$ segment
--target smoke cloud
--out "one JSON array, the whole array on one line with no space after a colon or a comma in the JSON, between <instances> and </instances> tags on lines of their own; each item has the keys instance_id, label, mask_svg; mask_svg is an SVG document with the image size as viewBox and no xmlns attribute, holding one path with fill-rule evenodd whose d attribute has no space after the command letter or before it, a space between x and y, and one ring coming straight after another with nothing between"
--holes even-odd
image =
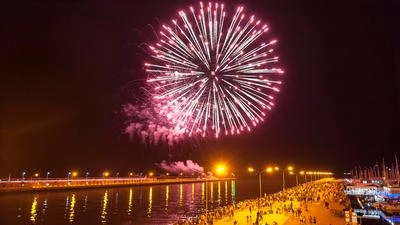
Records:
<instances>
[{"instance_id":1,"label":"smoke cloud","mask_svg":"<svg viewBox=\"0 0 400 225\"><path fill-rule=\"evenodd\" d=\"M125 116L127 118L123 132L129 135L131 139L136 135L140 137L143 143L148 143L156 145L160 143L160 141L166 143L171 146L176 143L180 142L184 139L185 133L184 129L179 129L176 125L175 127L171 126L167 119L163 119L157 112L157 107L152 106L142 105L125 104L122 108L122 112Z\"/></svg>"},{"instance_id":2,"label":"smoke cloud","mask_svg":"<svg viewBox=\"0 0 400 225\"><path fill-rule=\"evenodd\" d=\"M190 174L194 173L199 174L204 172L204 168L199 165L191 160L186 160L186 162L181 161L177 161L172 163L167 163L165 160L160 163L156 163L156 165L170 173L177 174L183 173L186 174Z\"/></svg>"}]
</instances>

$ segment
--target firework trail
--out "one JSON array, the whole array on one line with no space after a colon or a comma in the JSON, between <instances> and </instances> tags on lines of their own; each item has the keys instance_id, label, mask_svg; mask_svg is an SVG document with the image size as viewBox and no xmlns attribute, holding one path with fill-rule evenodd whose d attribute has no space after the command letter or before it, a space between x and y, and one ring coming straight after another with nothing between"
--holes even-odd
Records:
<instances>
[{"instance_id":1,"label":"firework trail","mask_svg":"<svg viewBox=\"0 0 400 225\"><path fill-rule=\"evenodd\" d=\"M157 118L163 119L164 128L156 125L156 129L172 130L174 135L180 136L185 135L190 136L195 135L219 137L223 134L227 135L239 134L245 130L249 131L264 119L268 112L274 105L274 97L279 90L281 83L283 70L277 67L278 57L274 55L273 45L278 41L272 39L264 43L269 27L254 16L245 15L243 7L238 7L232 16L228 15L223 4L213 3L204 4L200 2L199 10L191 7L189 11L179 11L179 19L173 19L171 25L163 25L159 33L160 38L158 42L148 46L151 59L144 64L148 75L147 85L150 95L149 101ZM130 124L128 133L133 130L137 131L137 124ZM139 128L139 132L146 132L145 129Z\"/></svg>"}]
</instances>

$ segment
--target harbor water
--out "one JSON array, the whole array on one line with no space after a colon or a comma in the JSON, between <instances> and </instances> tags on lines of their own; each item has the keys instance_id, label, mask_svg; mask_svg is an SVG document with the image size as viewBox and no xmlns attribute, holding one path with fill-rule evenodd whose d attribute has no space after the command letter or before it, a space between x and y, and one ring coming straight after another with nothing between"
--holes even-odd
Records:
<instances>
[{"instance_id":1,"label":"harbor water","mask_svg":"<svg viewBox=\"0 0 400 225\"><path fill-rule=\"evenodd\" d=\"M170 184L89 189L27 192L0 193L0 224L108 224L115 225L144 224L172 224L177 221L196 216L206 209L210 210L247 199L258 197L259 193L258 178L252 178L203 183ZM269 179L262 183L263 193L272 193L280 190L282 184L279 179L273 180ZM290 181L286 184L291 185Z\"/></svg>"}]
</instances>

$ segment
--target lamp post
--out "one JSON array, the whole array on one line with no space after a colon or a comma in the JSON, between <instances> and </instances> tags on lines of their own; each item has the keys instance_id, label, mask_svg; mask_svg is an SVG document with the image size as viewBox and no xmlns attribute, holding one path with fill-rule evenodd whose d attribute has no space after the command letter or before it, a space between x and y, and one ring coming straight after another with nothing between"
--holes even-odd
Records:
<instances>
[{"instance_id":1,"label":"lamp post","mask_svg":"<svg viewBox=\"0 0 400 225\"><path fill-rule=\"evenodd\" d=\"M22 172L22 181L24 181L26 173L27 172Z\"/></svg>"},{"instance_id":2,"label":"lamp post","mask_svg":"<svg viewBox=\"0 0 400 225\"><path fill-rule=\"evenodd\" d=\"M257 171L255 170L251 167L249 167L248 170L251 173L256 172L254 173L258 173L259 192L258 208L259 206L260 208L260 203L262 195L262 181L261 176L263 172L267 172L269 173L273 171L275 168L275 170L279 170L279 168L277 167L274 168L270 167L266 168L268 169Z\"/></svg>"},{"instance_id":3,"label":"lamp post","mask_svg":"<svg viewBox=\"0 0 400 225\"><path fill-rule=\"evenodd\" d=\"M307 182L306 175L304 171L300 171L300 174L303 175L304 175L304 183L306 183Z\"/></svg>"},{"instance_id":4,"label":"lamp post","mask_svg":"<svg viewBox=\"0 0 400 225\"><path fill-rule=\"evenodd\" d=\"M308 175L310 175L310 182L312 182L312 172L309 171L305 173Z\"/></svg>"},{"instance_id":5,"label":"lamp post","mask_svg":"<svg viewBox=\"0 0 400 225\"><path fill-rule=\"evenodd\" d=\"M67 177L68 181L70 179L71 173L69 170Z\"/></svg>"},{"instance_id":6,"label":"lamp post","mask_svg":"<svg viewBox=\"0 0 400 225\"><path fill-rule=\"evenodd\" d=\"M295 175L296 182L296 186L298 186L299 182L298 181L298 173L297 172L289 171L289 174L294 175Z\"/></svg>"},{"instance_id":7,"label":"lamp post","mask_svg":"<svg viewBox=\"0 0 400 225\"><path fill-rule=\"evenodd\" d=\"M50 172L47 172L46 175L46 179L47 181L50 174Z\"/></svg>"},{"instance_id":8,"label":"lamp post","mask_svg":"<svg viewBox=\"0 0 400 225\"><path fill-rule=\"evenodd\" d=\"M248 171L251 173L255 172L259 174L258 175L259 180L258 178L259 190L259 199L261 198L262 188L261 181L262 183L261 176L261 175L264 170L260 171L255 171L251 166L250 168L249 166Z\"/></svg>"},{"instance_id":9,"label":"lamp post","mask_svg":"<svg viewBox=\"0 0 400 225\"><path fill-rule=\"evenodd\" d=\"M285 190L285 170L282 170L282 188L284 192ZM289 172L289 174L292 170L293 172L293 167L292 166L288 166L287 169Z\"/></svg>"},{"instance_id":10,"label":"lamp post","mask_svg":"<svg viewBox=\"0 0 400 225\"><path fill-rule=\"evenodd\" d=\"M273 168L271 167L266 168L268 169L262 170L257 171L250 167L249 166L248 171L252 173L254 172L258 173L259 192L258 205L258 211L257 215L256 222L258 225L259 217L259 213L261 205L262 190L262 181L261 176L263 172L265 172L270 173L274 171L272 170L279 170L278 166Z\"/></svg>"}]
</instances>

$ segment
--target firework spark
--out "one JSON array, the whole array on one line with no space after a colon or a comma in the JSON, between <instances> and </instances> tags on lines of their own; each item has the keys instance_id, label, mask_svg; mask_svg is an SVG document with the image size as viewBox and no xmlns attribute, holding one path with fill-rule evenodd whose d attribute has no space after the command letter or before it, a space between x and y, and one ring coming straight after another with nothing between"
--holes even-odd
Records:
<instances>
[{"instance_id":1,"label":"firework spark","mask_svg":"<svg viewBox=\"0 0 400 225\"><path fill-rule=\"evenodd\" d=\"M173 19L171 25L162 25L159 42L149 46L151 59L144 64L148 75L147 84L150 88L151 102L159 108L159 116L165 118L174 130L182 131L189 136L196 134L203 136L212 135L218 138L223 134L238 134L245 130L249 131L266 117L267 113L274 105L274 97L279 90L281 83L283 70L277 66L278 58L274 53L273 47L277 41L272 39L265 42L269 27L253 15L249 16L245 14L243 7L238 7L232 16L228 15L223 4L215 3L204 4L201 1L198 9L191 7L189 11L179 11L179 19Z\"/></svg>"}]
</instances>

